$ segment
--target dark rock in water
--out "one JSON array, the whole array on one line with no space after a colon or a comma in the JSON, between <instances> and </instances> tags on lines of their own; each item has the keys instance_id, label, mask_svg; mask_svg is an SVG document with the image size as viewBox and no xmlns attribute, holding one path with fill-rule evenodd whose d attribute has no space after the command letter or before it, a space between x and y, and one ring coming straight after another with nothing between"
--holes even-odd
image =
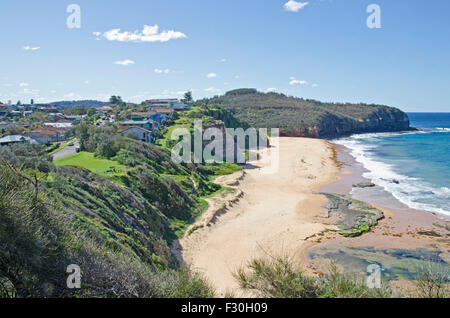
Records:
<instances>
[{"instance_id":1,"label":"dark rock in water","mask_svg":"<svg viewBox=\"0 0 450 318\"><path fill-rule=\"evenodd\" d=\"M373 183L371 182L361 182L363 183L354 184L353 187L358 188L365 188L374 187L377 186Z\"/></svg>"},{"instance_id":2,"label":"dark rock in water","mask_svg":"<svg viewBox=\"0 0 450 318\"><path fill-rule=\"evenodd\" d=\"M401 183L399 181L394 179L393 181L392 179L392 183L399 184Z\"/></svg>"},{"instance_id":3,"label":"dark rock in water","mask_svg":"<svg viewBox=\"0 0 450 318\"><path fill-rule=\"evenodd\" d=\"M366 232L370 231L370 229L378 224L378 221L384 218L383 212L371 206L364 202L352 199L348 196L339 194L321 193L324 195L330 200L326 207L330 216L333 213L338 213L341 215L341 219L336 223L339 227L338 233L347 237L356 237L361 235Z\"/></svg>"},{"instance_id":4,"label":"dark rock in water","mask_svg":"<svg viewBox=\"0 0 450 318\"><path fill-rule=\"evenodd\" d=\"M431 230L432 231L422 231L416 232L420 235L423 235L435 237L442 237L442 235L436 232Z\"/></svg>"}]
</instances>

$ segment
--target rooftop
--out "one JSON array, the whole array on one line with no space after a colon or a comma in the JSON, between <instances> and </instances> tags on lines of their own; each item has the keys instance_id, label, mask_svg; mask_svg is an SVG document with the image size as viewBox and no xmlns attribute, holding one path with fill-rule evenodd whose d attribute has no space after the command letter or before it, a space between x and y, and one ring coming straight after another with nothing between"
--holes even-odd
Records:
<instances>
[{"instance_id":1,"label":"rooftop","mask_svg":"<svg viewBox=\"0 0 450 318\"><path fill-rule=\"evenodd\" d=\"M25 137L20 135L10 135L2 138L0 138L0 144L8 143L23 142L31 140L29 137Z\"/></svg>"}]
</instances>

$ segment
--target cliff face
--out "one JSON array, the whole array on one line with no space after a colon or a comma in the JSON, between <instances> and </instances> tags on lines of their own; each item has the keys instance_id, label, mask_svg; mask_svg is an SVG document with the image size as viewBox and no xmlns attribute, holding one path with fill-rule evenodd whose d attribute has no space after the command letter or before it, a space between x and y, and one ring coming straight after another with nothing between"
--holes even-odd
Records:
<instances>
[{"instance_id":1,"label":"cliff face","mask_svg":"<svg viewBox=\"0 0 450 318\"><path fill-rule=\"evenodd\" d=\"M399 109L382 105L322 103L318 101L286 96L282 94L272 93L262 93L246 89L230 92L220 97L198 101L198 105L204 107L213 106L226 110L231 116L221 113L219 118L216 113L214 117L222 120L226 119L226 126L233 127L276 128L280 128L280 136L325 138L335 138L360 133L383 132L394 132L411 130L408 116Z\"/></svg>"},{"instance_id":2,"label":"cliff face","mask_svg":"<svg viewBox=\"0 0 450 318\"><path fill-rule=\"evenodd\" d=\"M329 113L323 116L319 124L313 133L313 137L328 138L334 138L353 134L362 133L385 132L393 132L410 130L410 122L408 116L403 112L394 108L382 108L378 109L368 116L363 118L353 118Z\"/></svg>"}]
</instances>

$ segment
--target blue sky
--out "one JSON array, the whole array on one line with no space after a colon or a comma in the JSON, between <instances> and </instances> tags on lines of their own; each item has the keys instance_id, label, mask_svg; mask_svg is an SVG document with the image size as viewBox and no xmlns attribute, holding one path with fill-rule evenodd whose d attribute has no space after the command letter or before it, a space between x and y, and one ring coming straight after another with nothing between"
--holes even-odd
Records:
<instances>
[{"instance_id":1,"label":"blue sky","mask_svg":"<svg viewBox=\"0 0 450 318\"><path fill-rule=\"evenodd\" d=\"M264 91L273 90L296 96L334 102L361 102L393 105L407 111L450 111L450 0L421 1L412 0L299 0L286 7L287 0L101 0L43 0L37 1L1 0L0 37L1 41L0 66L0 101L27 102L32 98L40 102L91 98L105 100L111 95L120 95L126 100L137 102L154 97L179 97L183 91L192 90L195 98L220 94L235 88L250 87ZM368 4L377 3L381 9L381 29L369 29L366 24ZM81 29L69 29L65 23L70 14L65 10L73 2L81 7ZM146 35L142 33L145 25L159 28L146 27Z\"/></svg>"}]
</instances>

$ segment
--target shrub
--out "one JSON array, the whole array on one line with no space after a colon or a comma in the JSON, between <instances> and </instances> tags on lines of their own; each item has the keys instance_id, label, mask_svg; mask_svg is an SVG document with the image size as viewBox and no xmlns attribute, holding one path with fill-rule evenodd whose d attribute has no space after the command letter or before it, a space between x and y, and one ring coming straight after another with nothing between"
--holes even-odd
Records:
<instances>
[{"instance_id":1,"label":"shrub","mask_svg":"<svg viewBox=\"0 0 450 318\"><path fill-rule=\"evenodd\" d=\"M313 278L309 277L299 269L293 265L293 262L287 257L253 259L248 265L248 269L244 268L239 269L234 275L242 289L254 293L257 297L274 298L315 298L320 296L322 292L321 287L317 284Z\"/></svg>"},{"instance_id":2,"label":"shrub","mask_svg":"<svg viewBox=\"0 0 450 318\"><path fill-rule=\"evenodd\" d=\"M445 266L431 262L428 262L420 267L418 270L417 291L416 293L418 297L429 298L450 298L450 272L448 266Z\"/></svg>"},{"instance_id":3,"label":"shrub","mask_svg":"<svg viewBox=\"0 0 450 318\"><path fill-rule=\"evenodd\" d=\"M268 257L253 260L249 262L248 267L239 269L234 275L242 289L252 293L257 297L276 298L376 298L391 297L391 292L385 285L378 289L371 289L366 285L364 280L346 275L342 274L337 270L336 266L332 265L328 274L321 275L317 278L308 275L295 265L292 259L286 256L274 257L269 255Z\"/></svg>"}]
</instances>

